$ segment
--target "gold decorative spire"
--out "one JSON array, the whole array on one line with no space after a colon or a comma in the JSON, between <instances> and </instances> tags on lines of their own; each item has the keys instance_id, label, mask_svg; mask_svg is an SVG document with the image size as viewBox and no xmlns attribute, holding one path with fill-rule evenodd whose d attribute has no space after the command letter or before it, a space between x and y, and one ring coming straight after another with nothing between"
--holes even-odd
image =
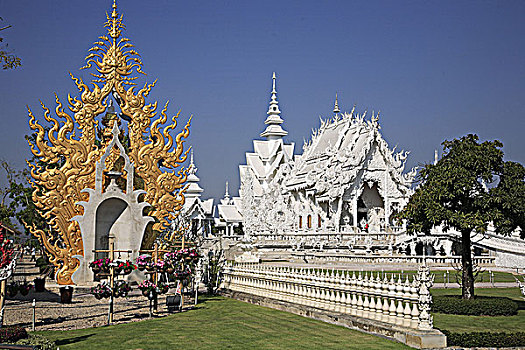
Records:
<instances>
[{"instance_id":1,"label":"gold decorative spire","mask_svg":"<svg viewBox=\"0 0 525 350\"><path fill-rule=\"evenodd\" d=\"M50 110L41 102L45 120L52 125L48 130L40 124L28 107L30 128L34 131L34 141L28 141L33 155L47 165L41 168L37 162L28 164L31 170L34 203L50 226L50 231L29 227L30 232L37 236L50 255L50 260L57 268L56 280L60 284L73 284L71 277L80 264L75 255L83 255L82 233L77 222L70 219L83 213L83 207L77 203L89 201L89 195L84 189L95 187L95 164L103 155L108 140L97 136L98 117L108 111L111 115L107 122L109 128L120 121L119 116L128 121L129 157L133 163L138 181L134 181L133 190L144 189L146 193L143 200L152 205L148 215L154 217L153 231L160 231L168 226L168 220L173 220L184 203L184 191L186 187L187 169L179 168L186 161L188 152L184 150L184 139L188 137L191 117L175 138L170 134L176 126L180 112L171 118L171 123L166 127L168 103L162 108L157 118L157 102L146 103L146 98L156 83L146 84L136 92L133 86L138 73L144 74L140 57L127 38L121 37L123 15L118 15L116 2L113 1L111 16L106 14L107 20L104 25L109 36L100 36L91 49L83 69L94 68L92 84L88 84L69 73L80 93L78 97L68 95L69 111L65 111L57 95L55 112L58 118L51 116ZM111 105L105 102L109 96L115 99L120 110L120 114L115 113ZM106 167L111 170L119 156L106 158Z\"/></svg>"}]
</instances>

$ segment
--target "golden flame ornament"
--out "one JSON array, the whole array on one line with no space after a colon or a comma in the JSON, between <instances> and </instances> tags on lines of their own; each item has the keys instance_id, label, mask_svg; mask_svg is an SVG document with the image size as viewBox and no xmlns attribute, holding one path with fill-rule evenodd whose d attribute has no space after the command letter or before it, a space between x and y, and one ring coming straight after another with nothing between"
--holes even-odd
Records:
<instances>
[{"instance_id":1,"label":"golden flame ornament","mask_svg":"<svg viewBox=\"0 0 525 350\"><path fill-rule=\"evenodd\" d=\"M110 105L105 102L110 93L117 102L124 119L128 120L128 155L134 164L136 175L143 180L133 186L147 191L143 199L152 205L148 215L156 218L152 230L159 231L167 227L168 221L173 219L184 204L184 193L187 169L174 170L186 160L189 149L184 153L183 140L188 137L191 118L174 139L170 133L176 126L180 111L173 117L171 125L161 128L167 120L167 102L156 120L157 102L146 104L145 100L156 81L135 92L134 87L137 73L144 74L140 57L127 38L121 37L121 32L124 27L114 0L111 15L106 14L107 20L105 24L109 36L100 36L91 49L83 69L95 68L91 88L80 79L70 74L80 93L80 98L68 96L69 112L65 112L62 104L55 93L57 119L52 117L48 108L41 102L45 120L51 124L49 130L39 123L28 106L29 124L35 135L34 141L28 140L32 154L40 161L28 162L31 172L33 192L32 198L40 212L50 225L50 229L46 230L32 226L28 228L46 248L52 262L57 268L56 280L59 284L66 285L74 284L71 277L80 264L75 255L84 255L82 237L78 223L70 219L77 215L83 215L83 207L76 203L83 201L87 203L89 194L81 191L86 188L94 188L96 163L104 153L108 138L97 139L98 122L95 118L103 113ZM121 121L116 117L105 121L102 135L110 131L113 123ZM106 158L106 164L110 170L119 157L116 149L115 156Z\"/></svg>"}]
</instances>

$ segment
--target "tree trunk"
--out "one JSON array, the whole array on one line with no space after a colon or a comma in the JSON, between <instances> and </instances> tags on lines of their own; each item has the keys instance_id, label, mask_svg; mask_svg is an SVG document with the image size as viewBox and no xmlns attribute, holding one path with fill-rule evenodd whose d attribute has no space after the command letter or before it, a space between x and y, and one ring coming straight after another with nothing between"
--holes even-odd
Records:
<instances>
[{"instance_id":1,"label":"tree trunk","mask_svg":"<svg viewBox=\"0 0 525 350\"><path fill-rule=\"evenodd\" d=\"M463 230L462 233L462 253L462 299L474 299L474 285L473 266L471 252L471 245L470 230Z\"/></svg>"}]
</instances>

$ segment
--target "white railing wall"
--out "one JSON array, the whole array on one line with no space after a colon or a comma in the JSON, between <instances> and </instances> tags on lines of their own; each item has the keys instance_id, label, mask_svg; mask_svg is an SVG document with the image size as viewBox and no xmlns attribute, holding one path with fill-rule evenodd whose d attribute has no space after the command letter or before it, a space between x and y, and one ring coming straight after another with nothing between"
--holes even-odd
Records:
<instances>
[{"instance_id":1,"label":"white railing wall","mask_svg":"<svg viewBox=\"0 0 525 350\"><path fill-rule=\"evenodd\" d=\"M292 303L336 313L340 313L378 321L407 328L426 330L432 329L432 318L430 311L431 296L429 290L434 277L430 275L428 267L422 266L411 282L408 276L403 279L400 274L386 274L381 278L381 272L362 272L330 271L308 268L295 268L265 265L254 263L242 263L240 264L228 264L223 271L224 278L223 287L228 290Z\"/></svg>"}]
</instances>

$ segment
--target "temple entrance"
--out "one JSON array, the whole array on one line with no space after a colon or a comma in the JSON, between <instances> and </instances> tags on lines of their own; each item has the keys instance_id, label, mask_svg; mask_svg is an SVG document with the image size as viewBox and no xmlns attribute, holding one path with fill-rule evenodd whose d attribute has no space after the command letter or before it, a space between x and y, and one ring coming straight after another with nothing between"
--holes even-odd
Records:
<instances>
[{"instance_id":1,"label":"temple entrance","mask_svg":"<svg viewBox=\"0 0 525 350\"><path fill-rule=\"evenodd\" d=\"M384 221L384 203L382 198L379 193L377 183L369 183L365 183L364 186L363 191L357 202L358 208L357 206L358 224L359 228L364 229L368 229L369 232L379 232Z\"/></svg>"},{"instance_id":2,"label":"temple entrance","mask_svg":"<svg viewBox=\"0 0 525 350\"><path fill-rule=\"evenodd\" d=\"M128 206L126 202L117 198L109 198L101 203L97 209L96 213L95 236L95 250L109 250L109 235L116 236L116 233L126 230L131 230L128 226L131 221L125 216L129 216L129 211L125 211ZM95 255L95 259L106 257L108 253L97 252Z\"/></svg>"}]
</instances>

